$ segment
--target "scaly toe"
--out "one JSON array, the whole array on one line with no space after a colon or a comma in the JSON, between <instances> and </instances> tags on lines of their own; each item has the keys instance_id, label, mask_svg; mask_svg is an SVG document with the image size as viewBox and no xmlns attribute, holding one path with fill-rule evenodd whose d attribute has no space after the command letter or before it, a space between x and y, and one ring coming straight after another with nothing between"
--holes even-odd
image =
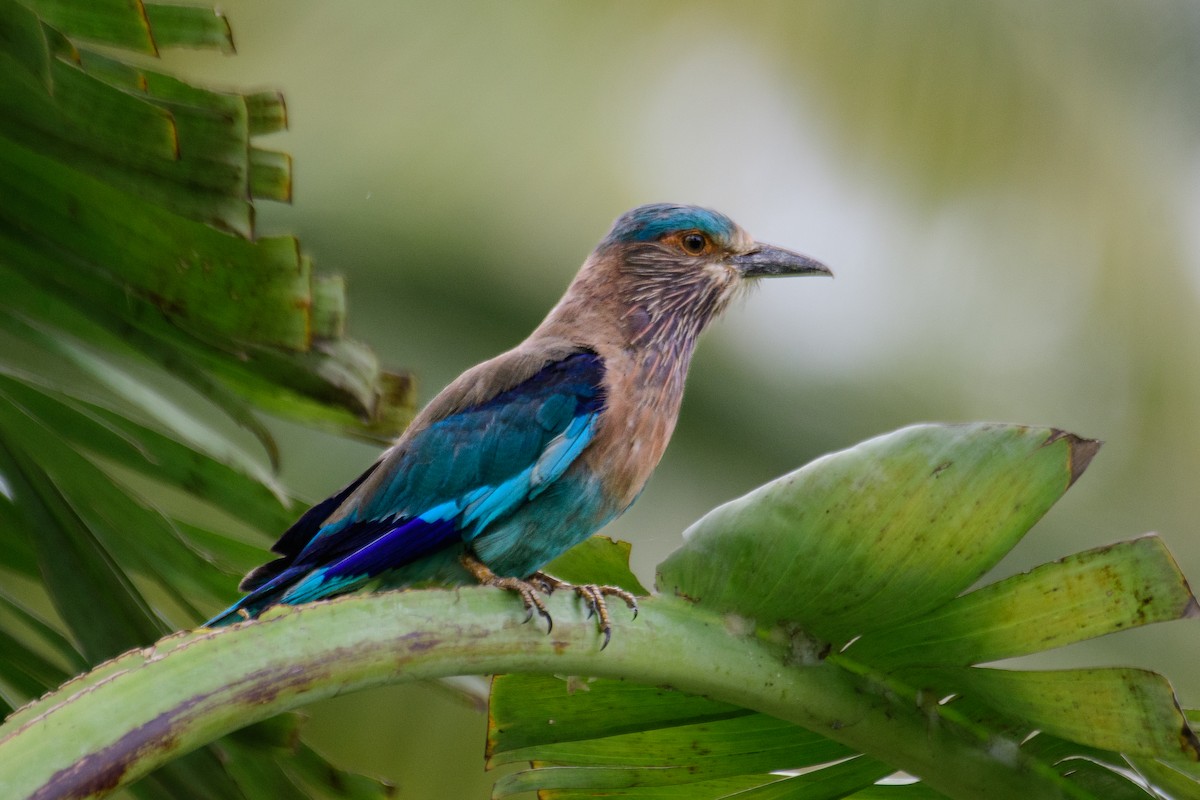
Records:
<instances>
[{"instance_id":1,"label":"scaly toe","mask_svg":"<svg viewBox=\"0 0 1200 800\"><path fill-rule=\"evenodd\" d=\"M527 623L532 619L535 612L547 621L547 635L553 630L553 621L544 602L539 593L538 582L544 586L550 585L538 579L539 573L527 580L522 580L517 578L497 576L484 564L468 554L464 554L460 559L460 563L483 585L499 588L517 593L520 597L527 613L523 623Z\"/></svg>"},{"instance_id":2,"label":"scaly toe","mask_svg":"<svg viewBox=\"0 0 1200 800\"><path fill-rule=\"evenodd\" d=\"M611 586L599 586L597 588L600 594L617 597L624 601L628 608L633 611L633 617L636 619L639 609L636 596L629 592L619 587Z\"/></svg>"},{"instance_id":3,"label":"scaly toe","mask_svg":"<svg viewBox=\"0 0 1200 800\"><path fill-rule=\"evenodd\" d=\"M542 587L546 594L558 589L571 589L576 593L587 607L587 619L596 618L598 630L603 636L602 650L611 641L612 627L605 597L618 597L632 610L634 620L638 614L638 605L636 597L628 591L616 586L589 584L571 584L546 573L538 571L529 577L526 583Z\"/></svg>"},{"instance_id":4,"label":"scaly toe","mask_svg":"<svg viewBox=\"0 0 1200 800\"><path fill-rule=\"evenodd\" d=\"M547 623L547 633L551 632L553 627L553 621L546 607L535 586L527 582L512 578L498 578L495 586L517 592L520 596L527 611L525 622L530 622L535 610Z\"/></svg>"}]
</instances>

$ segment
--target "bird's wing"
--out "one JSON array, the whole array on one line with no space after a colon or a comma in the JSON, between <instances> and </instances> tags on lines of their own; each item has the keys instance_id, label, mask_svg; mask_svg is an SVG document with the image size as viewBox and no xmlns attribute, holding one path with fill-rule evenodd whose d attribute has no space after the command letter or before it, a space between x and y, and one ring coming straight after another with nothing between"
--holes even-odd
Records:
<instances>
[{"instance_id":1,"label":"bird's wing","mask_svg":"<svg viewBox=\"0 0 1200 800\"><path fill-rule=\"evenodd\" d=\"M300 602L334 594L462 540L469 541L542 491L561 476L593 438L597 418L604 405L603 362L598 355L586 350L550 362L525 380L482 401L448 414L402 440L392 452L351 485L301 518L275 546L285 556L259 569L244 581L244 588L268 592L287 602ZM326 524L319 524L353 495L353 510Z\"/></svg>"}]
</instances>

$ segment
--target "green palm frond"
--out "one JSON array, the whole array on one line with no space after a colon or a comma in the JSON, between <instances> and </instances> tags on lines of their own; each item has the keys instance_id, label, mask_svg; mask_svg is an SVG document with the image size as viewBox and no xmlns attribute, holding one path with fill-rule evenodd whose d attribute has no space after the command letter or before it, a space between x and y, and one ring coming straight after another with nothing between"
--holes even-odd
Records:
<instances>
[{"instance_id":1,"label":"green palm frond","mask_svg":"<svg viewBox=\"0 0 1200 800\"><path fill-rule=\"evenodd\" d=\"M402 428L412 411L409 379L381 370L370 349L344 337L344 298L340 278L316 275L293 236L255 237L254 200L290 200L290 159L254 143L287 124L283 100L275 93L238 94L198 88L141 65L165 47L233 48L227 21L209 8L112 1L84 3L0 0L0 344L0 545L6 555L0 563L0 710L11 711L85 668L195 622L234 596L235 575L262 558L264 546L290 520L289 499L263 460L277 461L276 444L257 412L266 411L372 440L385 440ZM331 780L355 783L294 742L292 721L260 727L190 756L132 790L140 797L255 797L254 786L271 786L270 797L306 796ZM187 512L155 504L165 490L180 490L201 503ZM239 426L258 441L262 455L248 450ZM212 524L218 511L239 527Z\"/></svg>"},{"instance_id":2,"label":"green palm frond","mask_svg":"<svg viewBox=\"0 0 1200 800\"><path fill-rule=\"evenodd\" d=\"M1155 622L1196 616L1196 600L1160 539L1144 537L1081 553L975 589L973 585L1080 476L1098 444L1050 429L1003 425L925 426L900 431L819 460L713 512L689 529L684 545L659 566L659 593L642 598L639 619L621 622L608 648L601 652L596 626L574 597L552 596L553 635L526 626L511 597L483 588L390 592L270 610L261 619L218 630L176 634L78 677L8 718L0 737L0 787L95 796L78 765L135 778L217 737L307 702L379 684L476 673L513 673L494 679L489 716L489 765L531 764L498 780L498 797L536 790L542 798L959 798L1112 800L1200 798L1195 711L1182 711L1166 679L1148 671L1120 668L1022 670L1004 660ZM596 537L548 567L561 575L594 577L642 593L627 565L628 548ZM75 730L79 756L46 745L63 729ZM94 724L119 716L120 727Z\"/></svg>"},{"instance_id":3,"label":"green palm frond","mask_svg":"<svg viewBox=\"0 0 1200 800\"><path fill-rule=\"evenodd\" d=\"M1200 797L1200 743L1166 679L1150 671L1121 668L1020 670L1003 661L1147 624L1197 615L1197 601L1160 538L1148 536L1087 551L976 589L969 588L1015 544L1087 467L1099 444L1051 430L992 425L913 427L822 459L713 511L687 531L685 545L659 566L659 590L725 615L728 626L787 644L791 651L783 670L822 664L870 680L880 696L922 710L931 728L957 729L1018 771L1040 774L1065 797L1114 800L1154 797L1149 785L1161 786L1178 799ZM489 735L490 764L532 762L534 768L508 775L497 786L501 795L537 789L543 798L625 797L760 798L877 798L942 797L924 784L878 783L902 764L938 785L939 752L932 744L925 765L888 756L895 743L881 742L866 750L850 746L843 728L869 724L870 709L885 704L864 696L860 720L832 717L804 727L737 705L687 695L667 687L525 675L495 679Z\"/></svg>"}]
</instances>

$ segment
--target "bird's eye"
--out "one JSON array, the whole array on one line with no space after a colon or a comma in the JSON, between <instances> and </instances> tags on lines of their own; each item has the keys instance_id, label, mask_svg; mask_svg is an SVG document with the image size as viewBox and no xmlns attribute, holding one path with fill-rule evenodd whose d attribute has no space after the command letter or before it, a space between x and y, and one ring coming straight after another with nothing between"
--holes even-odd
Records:
<instances>
[{"instance_id":1,"label":"bird's eye","mask_svg":"<svg viewBox=\"0 0 1200 800\"><path fill-rule=\"evenodd\" d=\"M708 239L702 234L694 231L683 234L680 238L680 245L686 252L692 255L698 255L704 252L708 244Z\"/></svg>"}]
</instances>

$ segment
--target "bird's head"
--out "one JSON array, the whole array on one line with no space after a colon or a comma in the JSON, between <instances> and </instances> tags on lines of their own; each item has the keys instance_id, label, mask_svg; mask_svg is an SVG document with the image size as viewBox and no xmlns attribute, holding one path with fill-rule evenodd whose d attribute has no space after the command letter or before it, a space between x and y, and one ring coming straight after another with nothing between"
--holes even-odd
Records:
<instances>
[{"instance_id":1,"label":"bird's head","mask_svg":"<svg viewBox=\"0 0 1200 800\"><path fill-rule=\"evenodd\" d=\"M694 206L667 204L655 204L638 207L619 217L594 254L594 264L607 266L605 279L614 282L626 323L635 342L691 340L728 305L733 296L759 278L804 275L831 275L829 268L806 256L758 242L722 213Z\"/></svg>"}]
</instances>

